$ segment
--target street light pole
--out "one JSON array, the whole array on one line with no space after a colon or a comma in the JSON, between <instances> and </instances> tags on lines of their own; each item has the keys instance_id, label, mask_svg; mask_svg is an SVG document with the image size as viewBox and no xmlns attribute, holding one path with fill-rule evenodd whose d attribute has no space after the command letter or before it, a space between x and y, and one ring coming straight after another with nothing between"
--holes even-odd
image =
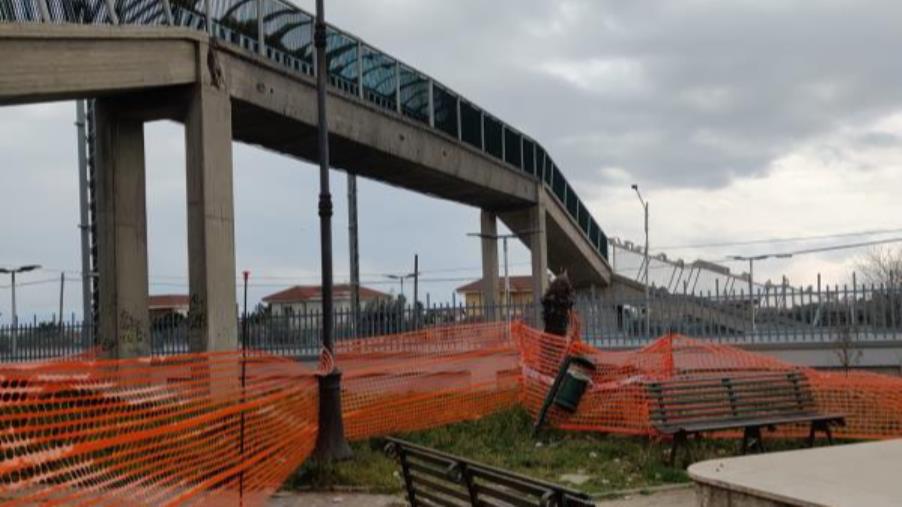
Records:
<instances>
[{"instance_id":1,"label":"street light pole","mask_svg":"<svg viewBox=\"0 0 902 507\"><path fill-rule=\"evenodd\" d=\"M321 228L322 302L322 345L325 353L333 358L333 369L319 376L319 428L314 456L319 460L329 461L349 458L353 454L345 438L341 408L341 393L340 389L341 373L334 361L333 320L333 277L331 220L333 212L333 207L329 183L329 140L326 108L328 63L326 54L327 34L324 9L324 0L317 0L314 39L317 59L316 64L318 119L318 137L320 180L319 211Z\"/></svg>"},{"instance_id":2,"label":"street light pole","mask_svg":"<svg viewBox=\"0 0 902 507\"><path fill-rule=\"evenodd\" d=\"M26 265L14 268L0 268L0 274L10 274L11 278L11 317L12 327L15 329L18 325L18 320L16 304L16 275L19 273L23 273L33 271L41 268L41 265Z\"/></svg>"},{"instance_id":3,"label":"street light pole","mask_svg":"<svg viewBox=\"0 0 902 507\"><path fill-rule=\"evenodd\" d=\"M644 287L646 312L645 310L646 332L651 334L650 325L650 299L649 276L649 203L643 199L637 184L633 184L632 188L636 193L643 207L644 213L644 231L645 235L644 256Z\"/></svg>"}]
</instances>

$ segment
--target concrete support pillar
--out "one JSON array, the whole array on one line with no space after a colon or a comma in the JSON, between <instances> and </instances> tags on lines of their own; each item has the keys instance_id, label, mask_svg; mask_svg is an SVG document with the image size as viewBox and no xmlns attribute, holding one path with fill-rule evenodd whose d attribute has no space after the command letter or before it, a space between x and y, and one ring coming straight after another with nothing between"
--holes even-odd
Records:
<instances>
[{"instance_id":1,"label":"concrete support pillar","mask_svg":"<svg viewBox=\"0 0 902 507\"><path fill-rule=\"evenodd\" d=\"M148 308L148 273L146 191L143 122L138 119L129 119L113 99L98 99L96 103L97 160L97 230L98 234L99 318L98 341L105 355L114 358L127 358L145 356L151 354L150 323Z\"/></svg>"},{"instance_id":2,"label":"concrete support pillar","mask_svg":"<svg viewBox=\"0 0 902 507\"><path fill-rule=\"evenodd\" d=\"M533 299L535 311L535 326L541 328L543 324L541 301L548 287L548 256L545 201L541 196L539 202L529 209L529 225L530 229L529 242L531 253ZM540 196L545 195L541 191Z\"/></svg>"},{"instance_id":3,"label":"concrete support pillar","mask_svg":"<svg viewBox=\"0 0 902 507\"><path fill-rule=\"evenodd\" d=\"M200 58L203 78L190 95L186 121L188 249L190 302L189 321L189 348L193 352L237 350L238 346L238 322L236 298L236 276L232 158L232 126L230 97L214 64L209 64L203 46Z\"/></svg>"},{"instance_id":4,"label":"concrete support pillar","mask_svg":"<svg viewBox=\"0 0 902 507\"><path fill-rule=\"evenodd\" d=\"M497 218L495 213L482 210L480 220L481 224L482 274L482 281L483 305L495 313L492 317L497 317L497 309L499 285L499 265L497 232Z\"/></svg>"}]
</instances>

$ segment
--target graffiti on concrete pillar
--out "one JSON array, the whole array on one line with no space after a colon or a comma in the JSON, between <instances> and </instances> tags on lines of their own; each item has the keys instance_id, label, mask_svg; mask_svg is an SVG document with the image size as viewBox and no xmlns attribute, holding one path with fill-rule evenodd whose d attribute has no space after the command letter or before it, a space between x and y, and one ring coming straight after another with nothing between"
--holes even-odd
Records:
<instances>
[{"instance_id":1,"label":"graffiti on concrete pillar","mask_svg":"<svg viewBox=\"0 0 902 507\"><path fill-rule=\"evenodd\" d=\"M206 307L204 299L201 295L195 293L191 295L189 303L189 310L187 318L187 323L189 331L196 331L203 330L206 326L207 317L206 314Z\"/></svg>"},{"instance_id":2,"label":"graffiti on concrete pillar","mask_svg":"<svg viewBox=\"0 0 902 507\"><path fill-rule=\"evenodd\" d=\"M126 310L120 310L119 321L119 334L118 345L121 351L122 348L134 349L138 348L145 343L147 338L145 330L141 320L135 317Z\"/></svg>"}]
</instances>

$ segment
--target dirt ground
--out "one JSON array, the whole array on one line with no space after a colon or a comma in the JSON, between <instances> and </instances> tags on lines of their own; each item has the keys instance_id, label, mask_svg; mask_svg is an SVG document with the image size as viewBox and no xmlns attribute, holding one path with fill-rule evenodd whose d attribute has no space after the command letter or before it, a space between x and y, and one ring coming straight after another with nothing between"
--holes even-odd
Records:
<instances>
[{"instance_id":1,"label":"dirt ground","mask_svg":"<svg viewBox=\"0 0 902 507\"><path fill-rule=\"evenodd\" d=\"M381 495L330 493L299 493L281 492L272 498L267 507L402 507L407 505L401 497ZM697 505L694 488L687 487L645 495L631 495L620 499L598 502L599 507L693 507Z\"/></svg>"}]
</instances>

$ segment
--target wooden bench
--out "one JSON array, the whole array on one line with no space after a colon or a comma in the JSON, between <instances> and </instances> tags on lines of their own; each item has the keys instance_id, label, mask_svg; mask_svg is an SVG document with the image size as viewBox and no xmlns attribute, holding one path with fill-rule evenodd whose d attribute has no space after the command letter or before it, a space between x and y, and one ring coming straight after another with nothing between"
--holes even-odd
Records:
<instances>
[{"instance_id":1,"label":"wooden bench","mask_svg":"<svg viewBox=\"0 0 902 507\"><path fill-rule=\"evenodd\" d=\"M388 438L386 448L387 453L400 461L408 501L412 507L459 507L470 506L493 507L497 506L528 507L585 507L594 506L592 499L586 494L546 482L485 465L396 439Z\"/></svg>"},{"instance_id":2,"label":"wooden bench","mask_svg":"<svg viewBox=\"0 0 902 507\"><path fill-rule=\"evenodd\" d=\"M833 443L831 425L844 425L845 421L843 414L825 414L818 411L807 377L798 371L781 373L740 373L729 376L708 376L647 383L651 423L657 431L674 437L669 462L674 465L679 447L687 443L689 435L700 436L703 432L744 429L740 451L743 455L750 450L765 451L761 433L762 428L773 430L776 425L806 423L811 424L807 443L812 446L818 430L824 432L829 442Z\"/></svg>"}]
</instances>

